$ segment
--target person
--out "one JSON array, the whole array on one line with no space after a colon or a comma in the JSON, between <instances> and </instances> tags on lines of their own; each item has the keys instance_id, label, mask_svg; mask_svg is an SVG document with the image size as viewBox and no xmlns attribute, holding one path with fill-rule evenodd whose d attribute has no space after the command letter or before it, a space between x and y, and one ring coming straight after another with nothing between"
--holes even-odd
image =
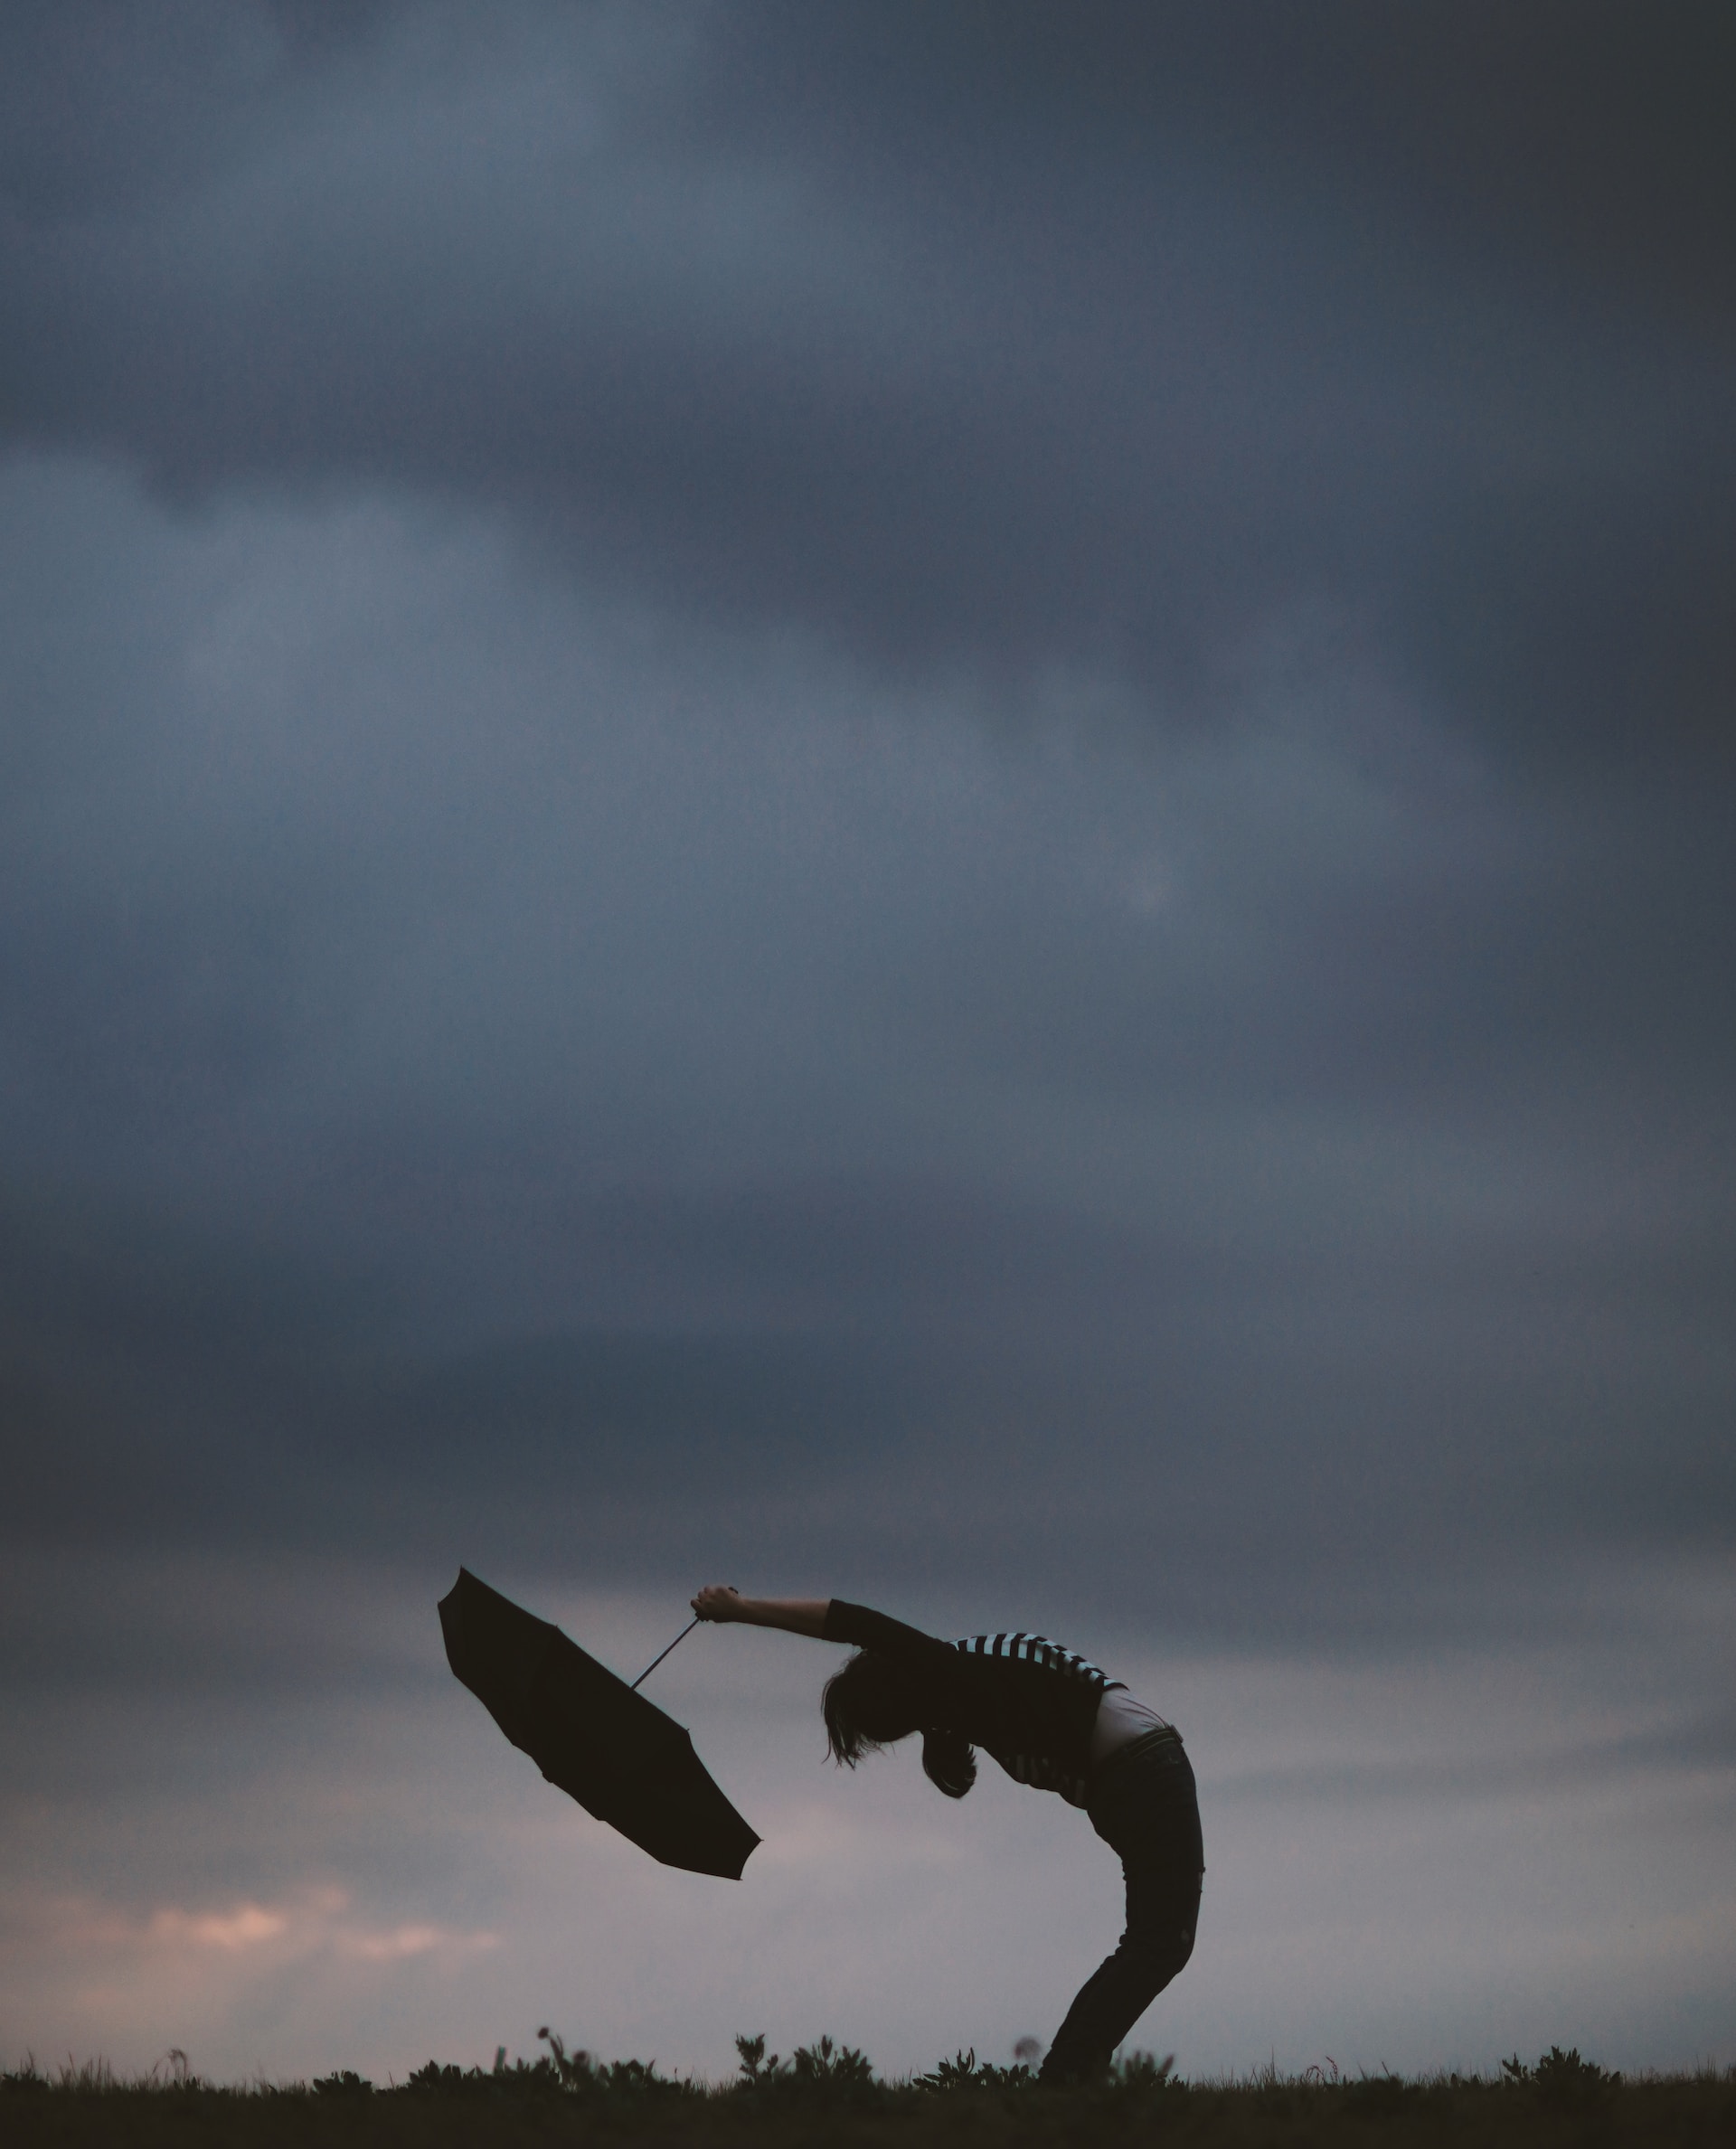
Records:
<instances>
[{"instance_id":1,"label":"person","mask_svg":"<svg viewBox=\"0 0 1736 2149\"><path fill-rule=\"evenodd\" d=\"M1107 2069L1117 2047L1152 2000L1183 1969L1194 1949L1204 1862L1194 1777L1178 1731L1094 1664L1047 1637L1019 1632L943 1641L878 1612L841 1600L755 1600L714 1584L691 1600L700 1620L769 1627L854 1646L856 1652L824 1687L823 1710L831 1754L844 1767L920 1732L925 1774L947 1796L963 1798L976 1781L975 1748L983 1748L1017 1782L1054 1793L1081 1810L1122 1861L1126 1882L1126 1927L1118 1947L1080 1989L1039 2071L1044 2082L1082 2081Z\"/></svg>"}]
</instances>

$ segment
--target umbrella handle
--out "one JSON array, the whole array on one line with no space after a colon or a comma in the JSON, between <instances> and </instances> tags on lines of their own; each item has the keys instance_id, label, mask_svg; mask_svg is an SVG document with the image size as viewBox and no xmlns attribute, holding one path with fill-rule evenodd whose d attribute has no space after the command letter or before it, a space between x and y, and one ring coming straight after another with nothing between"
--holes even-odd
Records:
<instances>
[{"instance_id":1,"label":"umbrella handle","mask_svg":"<svg viewBox=\"0 0 1736 2149\"><path fill-rule=\"evenodd\" d=\"M631 1691L636 1691L657 1666L701 1621L696 1616L631 1684Z\"/></svg>"}]
</instances>

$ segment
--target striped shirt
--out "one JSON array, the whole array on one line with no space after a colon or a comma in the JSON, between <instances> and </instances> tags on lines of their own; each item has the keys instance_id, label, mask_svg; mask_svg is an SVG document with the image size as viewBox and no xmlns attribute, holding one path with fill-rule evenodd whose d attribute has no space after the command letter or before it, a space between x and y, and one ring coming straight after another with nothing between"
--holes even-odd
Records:
<instances>
[{"instance_id":1,"label":"striped shirt","mask_svg":"<svg viewBox=\"0 0 1736 2149\"><path fill-rule=\"evenodd\" d=\"M895 1660L910 1687L923 1729L952 1731L989 1754L1014 1781L1050 1791L1080 1808L1087 1804L1091 1770L1091 1738L1102 1694L1119 1684L1081 1655L1043 1635L1012 1632L947 1643L870 1609L834 1598L826 1616L825 1638L854 1645Z\"/></svg>"},{"instance_id":2,"label":"striped shirt","mask_svg":"<svg viewBox=\"0 0 1736 2149\"><path fill-rule=\"evenodd\" d=\"M957 1641L953 1647L968 1656L997 1658L1033 1664L1044 1671L1083 1686L1091 1693L1094 1708L1109 1687L1120 1685L1083 1656L1043 1635L1018 1633L973 1636ZM1070 1752L1063 1756L1052 1751L1000 1751L985 1740L979 1741L1014 1782L1055 1792L1070 1803L1083 1808L1087 1801L1089 1766L1081 1771L1077 1765L1077 1756Z\"/></svg>"}]
</instances>

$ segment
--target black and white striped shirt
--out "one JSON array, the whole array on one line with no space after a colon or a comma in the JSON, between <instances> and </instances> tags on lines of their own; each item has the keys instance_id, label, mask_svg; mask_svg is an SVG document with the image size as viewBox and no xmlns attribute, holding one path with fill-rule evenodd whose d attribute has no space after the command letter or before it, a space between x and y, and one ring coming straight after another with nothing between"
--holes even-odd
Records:
<instances>
[{"instance_id":1,"label":"black and white striped shirt","mask_svg":"<svg viewBox=\"0 0 1736 2149\"><path fill-rule=\"evenodd\" d=\"M1118 1682L1084 1657L1043 1635L1022 1633L976 1635L948 1644L871 1609L833 1599L826 1616L826 1636L893 1657L913 1687L925 1728L951 1730L986 1752L1018 1783L1054 1792L1074 1805L1086 1805L1090 1781L1091 1734L1101 1696Z\"/></svg>"},{"instance_id":2,"label":"black and white striped shirt","mask_svg":"<svg viewBox=\"0 0 1736 2149\"><path fill-rule=\"evenodd\" d=\"M1080 1654L1043 1635L1018 1633L973 1636L957 1641L954 1647L967 1655L997 1658L1032 1664L1058 1676L1076 1682L1090 1692L1094 1706L1113 1682L1102 1670ZM1014 1780L1036 1788L1054 1791L1071 1803L1082 1807L1086 1804L1087 1771L1076 1768L1071 1753L1062 1758L1049 1750L1002 1752L986 1741L979 1741Z\"/></svg>"}]
</instances>

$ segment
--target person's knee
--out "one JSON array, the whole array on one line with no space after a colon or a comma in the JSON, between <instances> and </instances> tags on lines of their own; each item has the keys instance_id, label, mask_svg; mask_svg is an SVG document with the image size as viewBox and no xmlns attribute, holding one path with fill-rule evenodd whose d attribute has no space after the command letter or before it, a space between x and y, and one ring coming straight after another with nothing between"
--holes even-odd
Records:
<instances>
[{"instance_id":1,"label":"person's knee","mask_svg":"<svg viewBox=\"0 0 1736 2149\"><path fill-rule=\"evenodd\" d=\"M1143 1921L1124 1932L1117 1954L1123 1962L1157 1981L1153 1989L1159 1989L1184 1968L1193 1954L1196 1937L1196 1918L1170 1917Z\"/></svg>"}]
</instances>

